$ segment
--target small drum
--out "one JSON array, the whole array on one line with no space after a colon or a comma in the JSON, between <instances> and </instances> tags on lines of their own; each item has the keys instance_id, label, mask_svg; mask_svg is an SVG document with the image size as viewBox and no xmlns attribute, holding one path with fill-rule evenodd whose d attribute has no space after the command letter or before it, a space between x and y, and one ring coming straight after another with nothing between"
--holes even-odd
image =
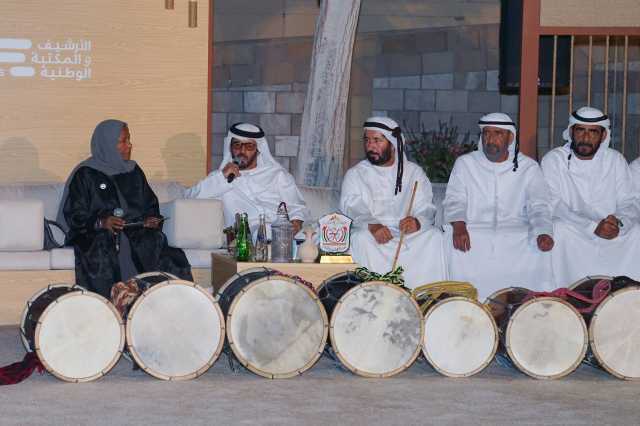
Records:
<instances>
[{"instance_id":1,"label":"small drum","mask_svg":"<svg viewBox=\"0 0 640 426\"><path fill-rule=\"evenodd\" d=\"M328 322L326 313L315 292L299 279L279 275L274 271L264 268L251 268L236 274L224 283L218 292L220 305L227 319L227 335L229 346L240 363L252 372L267 378L286 378L298 375L312 367L321 355L325 346L328 332Z\"/></svg>"},{"instance_id":2,"label":"small drum","mask_svg":"<svg viewBox=\"0 0 640 426\"><path fill-rule=\"evenodd\" d=\"M424 338L422 344L422 350L425 357L435 370L448 377L468 377L478 373L488 366L493 359L498 347L498 329L490 312L476 300L477 292L469 283L442 282L416 288L413 292L424 313ZM472 290L471 292L460 286L465 284Z\"/></svg>"},{"instance_id":3,"label":"small drum","mask_svg":"<svg viewBox=\"0 0 640 426\"><path fill-rule=\"evenodd\" d=\"M123 321L109 301L97 294L88 291L81 287L63 284L49 286L33 295L22 314L21 327L21 337L26 350L30 352L35 351L40 361L50 373L62 380L70 382L85 382L97 379L109 372L121 357L125 336Z\"/></svg>"},{"instance_id":4,"label":"small drum","mask_svg":"<svg viewBox=\"0 0 640 426\"><path fill-rule=\"evenodd\" d=\"M218 304L208 292L192 282L176 279L173 275L157 272L136 275L133 279L141 292L127 310L126 333L128 351L140 367L149 374L162 380L184 380L196 378L208 370L220 355L224 341L224 319Z\"/></svg>"},{"instance_id":5,"label":"small drum","mask_svg":"<svg viewBox=\"0 0 640 426\"><path fill-rule=\"evenodd\" d=\"M363 282L352 271L332 276L323 282L319 289L319 294L331 319L330 324L330 341L334 352L342 364L355 374L367 377L389 377L408 369L419 355L423 332L422 316L418 306L409 293L399 286L379 281Z\"/></svg>"},{"instance_id":6,"label":"small drum","mask_svg":"<svg viewBox=\"0 0 640 426\"><path fill-rule=\"evenodd\" d=\"M554 379L564 377L576 369L583 359L587 350L588 340L586 325L582 317L574 307L566 301L552 297L528 298L529 290L522 288L507 288L496 292L487 298L485 303L492 313L501 334L501 352L506 352L511 360L519 370L532 377L540 379Z\"/></svg>"},{"instance_id":7,"label":"small drum","mask_svg":"<svg viewBox=\"0 0 640 426\"><path fill-rule=\"evenodd\" d=\"M617 378L628 380L635 380L640 379L640 323L640 289L638 283L622 277L613 278L605 276L591 276L574 283L570 288L574 291L588 297L593 296L593 289L603 280L609 280L611 285L610 294L590 313L582 313L589 327L589 333L590 351L586 359L588 363L599 366Z\"/></svg>"}]
</instances>

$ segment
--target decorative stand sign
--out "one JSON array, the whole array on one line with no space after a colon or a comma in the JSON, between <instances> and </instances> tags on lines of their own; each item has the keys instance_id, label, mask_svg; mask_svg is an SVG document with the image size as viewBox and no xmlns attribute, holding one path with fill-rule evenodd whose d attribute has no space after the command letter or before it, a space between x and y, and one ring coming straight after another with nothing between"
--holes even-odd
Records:
<instances>
[{"instance_id":1,"label":"decorative stand sign","mask_svg":"<svg viewBox=\"0 0 640 426\"><path fill-rule=\"evenodd\" d=\"M345 253L349 250L350 244L350 231L352 220L346 216L336 212L324 216L319 219L320 239L320 249L322 254L320 259L320 263L353 263L352 257Z\"/></svg>"}]
</instances>

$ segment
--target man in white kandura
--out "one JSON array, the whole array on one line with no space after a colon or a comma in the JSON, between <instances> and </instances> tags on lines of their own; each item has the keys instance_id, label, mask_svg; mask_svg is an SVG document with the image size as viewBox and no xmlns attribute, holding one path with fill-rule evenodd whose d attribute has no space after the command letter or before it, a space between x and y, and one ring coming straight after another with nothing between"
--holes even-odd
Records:
<instances>
[{"instance_id":1,"label":"man in white kandura","mask_svg":"<svg viewBox=\"0 0 640 426\"><path fill-rule=\"evenodd\" d=\"M549 251L554 247L553 231L549 190L539 166L535 161L519 152L515 124L507 114L493 113L482 117L479 122L481 133L477 151L459 157L455 163L447 188L444 204L444 221L451 224L445 226L445 249L450 279L470 282L478 289L479 297L483 299L499 289L512 286L518 286L537 291L548 291L554 288Z\"/></svg>"},{"instance_id":2,"label":"man in white kandura","mask_svg":"<svg viewBox=\"0 0 640 426\"><path fill-rule=\"evenodd\" d=\"M634 189L631 172L625 159L621 154L610 147L610 120L599 109L584 106L571 114L568 127L563 133L563 137L567 142L564 146L556 148L545 155L541 163L544 174L551 189L553 200L554 230L557 244L553 256L553 269L556 281L560 287L569 286L576 281L589 275L624 275L640 280L640 228L635 226L640 218L637 195Z\"/></svg>"},{"instance_id":3,"label":"man in white kandura","mask_svg":"<svg viewBox=\"0 0 640 426\"><path fill-rule=\"evenodd\" d=\"M364 147L366 158L347 171L343 181L340 202L341 210L354 221L351 239L351 251L355 262L377 273L385 273L391 270L401 231L406 233L397 264L403 267L406 286L412 288L428 283L446 279L445 266L442 251L442 232L433 226L436 209L432 202L432 189L430 181L420 167L404 158L403 147L404 140L400 128L395 121L385 117L373 117L364 122ZM407 211L415 182L419 182L411 214L407 215Z\"/></svg>"},{"instance_id":4,"label":"man in white kandura","mask_svg":"<svg viewBox=\"0 0 640 426\"><path fill-rule=\"evenodd\" d=\"M638 200L640 203L640 157L634 160L629 166L631 173L634 186L636 192L636 196L639 198Z\"/></svg>"},{"instance_id":5,"label":"man in white kandura","mask_svg":"<svg viewBox=\"0 0 640 426\"><path fill-rule=\"evenodd\" d=\"M210 173L207 177L186 192L186 198L213 198L222 200L225 220L225 226L233 226L235 219L235 214L244 212L248 214L249 223L252 235L256 235L259 224L259 214L265 214L268 235L270 235L270 223L275 219L278 206L282 200L286 203L290 219L296 233L300 230L304 220L309 217L309 212L292 176L272 157L263 131L260 127L246 123L238 123L231 126L224 141L223 160L219 169Z\"/></svg>"}]
</instances>

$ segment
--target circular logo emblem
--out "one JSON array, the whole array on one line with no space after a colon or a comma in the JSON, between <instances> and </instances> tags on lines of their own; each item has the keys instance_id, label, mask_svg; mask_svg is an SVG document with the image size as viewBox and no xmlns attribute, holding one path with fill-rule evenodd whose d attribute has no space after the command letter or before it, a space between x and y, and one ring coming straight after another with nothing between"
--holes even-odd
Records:
<instances>
[{"instance_id":1,"label":"circular logo emblem","mask_svg":"<svg viewBox=\"0 0 640 426\"><path fill-rule=\"evenodd\" d=\"M101 183L99 186L99 188L103 190L107 188L107 185L105 183Z\"/></svg>"}]
</instances>

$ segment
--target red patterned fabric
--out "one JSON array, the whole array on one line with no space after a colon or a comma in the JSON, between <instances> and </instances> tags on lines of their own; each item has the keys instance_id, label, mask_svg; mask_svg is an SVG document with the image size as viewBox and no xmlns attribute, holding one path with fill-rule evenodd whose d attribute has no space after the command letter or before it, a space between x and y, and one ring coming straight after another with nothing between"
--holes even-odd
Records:
<instances>
[{"instance_id":1,"label":"red patterned fabric","mask_svg":"<svg viewBox=\"0 0 640 426\"><path fill-rule=\"evenodd\" d=\"M44 373L44 366L42 365L35 352L30 352L25 355L22 361L17 362L4 367L0 368L0 385L9 385L16 384L21 382L33 374L36 370L40 373Z\"/></svg>"},{"instance_id":2,"label":"red patterned fabric","mask_svg":"<svg viewBox=\"0 0 640 426\"><path fill-rule=\"evenodd\" d=\"M541 297L557 297L565 300L572 298L588 304L589 306L582 308L575 308L581 313L591 313L608 295L611 290L611 281L607 280L601 280L593 287L591 298L585 296L577 292L567 288L559 288L551 292L529 292L523 301L523 303L532 298Z\"/></svg>"}]
</instances>

